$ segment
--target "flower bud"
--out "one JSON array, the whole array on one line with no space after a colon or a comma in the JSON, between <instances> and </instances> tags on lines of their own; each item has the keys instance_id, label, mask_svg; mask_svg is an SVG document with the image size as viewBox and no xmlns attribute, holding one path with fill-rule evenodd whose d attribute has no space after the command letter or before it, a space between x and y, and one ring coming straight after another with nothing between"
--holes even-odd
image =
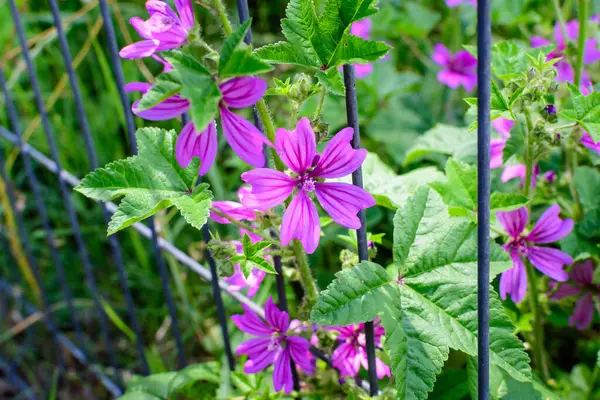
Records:
<instances>
[{"instance_id":1,"label":"flower bud","mask_svg":"<svg viewBox=\"0 0 600 400\"><path fill-rule=\"evenodd\" d=\"M301 104L309 98L314 92L314 86L311 77L302 73L298 74L294 82L291 86L288 95L290 99L299 104Z\"/></svg>"}]
</instances>

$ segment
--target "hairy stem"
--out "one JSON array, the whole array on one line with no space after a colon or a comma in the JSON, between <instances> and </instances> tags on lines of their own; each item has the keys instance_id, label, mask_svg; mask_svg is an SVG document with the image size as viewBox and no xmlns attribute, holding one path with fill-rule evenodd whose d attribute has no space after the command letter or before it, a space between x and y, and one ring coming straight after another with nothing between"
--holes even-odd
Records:
<instances>
[{"instance_id":1,"label":"hairy stem","mask_svg":"<svg viewBox=\"0 0 600 400\"><path fill-rule=\"evenodd\" d=\"M318 296L318 290L309 266L307 256L300 241L294 239L293 244L293 248L296 259L296 263L298 268L299 277L305 293L305 305L307 310L311 310Z\"/></svg>"},{"instance_id":2,"label":"hairy stem","mask_svg":"<svg viewBox=\"0 0 600 400\"><path fill-rule=\"evenodd\" d=\"M264 127L266 136L271 143L275 143L275 128L272 120L266 103L264 99L261 99L256 105L257 110ZM277 154L276 150L271 147L271 151L275 165L277 170L281 171L285 171L285 166Z\"/></svg>"},{"instance_id":3,"label":"hairy stem","mask_svg":"<svg viewBox=\"0 0 600 400\"><path fill-rule=\"evenodd\" d=\"M583 62L587 32L588 6L588 0L578 0L579 8L579 31L577 53L576 58L575 71L575 75L574 80L577 87L581 86L581 81L583 70Z\"/></svg>"},{"instance_id":4,"label":"hairy stem","mask_svg":"<svg viewBox=\"0 0 600 400\"><path fill-rule=\"evenodd\" d=\"M323 85L321 90L320 99L316 110L313 119L317 119L321 116L327 94L327 89L325 85Z\"/></svg>"},{"instance_id":5,"label":"hairy stem","mask_svg":"<svg viewBox=\"0 0 600 400\"><path fill-rule=\"evenodd\" d=\"M233 30L227 14L225 6L221 0L213 0L213 4L219 18L221 22L222 28L226 36L230 36Z\"/></svg>"}]
</instances>

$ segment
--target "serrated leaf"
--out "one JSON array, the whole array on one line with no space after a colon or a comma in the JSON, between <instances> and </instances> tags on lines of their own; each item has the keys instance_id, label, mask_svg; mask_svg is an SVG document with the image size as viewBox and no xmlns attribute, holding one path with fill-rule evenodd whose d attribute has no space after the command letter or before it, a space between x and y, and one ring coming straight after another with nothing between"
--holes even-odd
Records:
<instances>
[{"instance_id":1,"label":"serrated leaf","mask_svg":"<svg viewBox=\"0 0 600 400\"><path fill-rule=\"evenodd\" d=\"M382 57L389 51L389 47L385 43L366 40L349 34L349 30L352 23L375 13L376 9L373 0L327 0L323 13L318 16L312 0L291 0L286 9L286 18L281 21L283 33L287 40L286 44L279 43L257 49L255 53L263 60L273 63L290 63L324 69L334 68L347 63L366 63Z\"/></svg>"},{"instance_id":2,"label":"serrated leaf","mask_svg":"<svg viewBox=\"0 0 600 400\"><path fill-rule=\"evenodd\" d=\"M506 140L502 155L503 163L507 163L513 156L520 157L523 155L525 144L525 136L521 129L513 129L509 138ZM516 121L517 126L520 122Z\"/></svg>"},{"instance_id":3,"label":"serrated leaf","mask_svg":"<svg viewBox=\"0 0 600 400\"><path fill-rule=\"evenodd\" d=\"M212 197L207 185L197 187L194 197L191 195L200 161L194 159L186 169L180 168L174 155L176 132L155 128L141 128L136 133L136 139L139 151L139 155L111 163L88 174L75 189L88 197L106 202L119 197L124 197L111 219L108 228L109 235L148 217L171 206L175 200L183 210L184 217L198 224L202 219L202 210L209 208ZM188 210L189 200L181 199L188 196L200 210L193 211Z\"/></svg>"},{"instance_id":4,"label":"serrated leaf","mask_svg":"<svg viewBox=\"0 0 600 400\"><path fill-rule=\"evenodd\" d=\"M164 101L164 100L177 94L181 91L181 82L177 71L173 70L163 73L158 76L154 85L152 85L148 91L144 93L137 106L137 110L141 111L149 109Z\"/></svg>"},{"instance_id":5,"label":"serrated leaf","mask_svg":"<svg viewBox=\"0 0 600 400\"><path fill-rule=\"evenodd\" d=\"M509 111L510 109L509 105L503 94L494 80L492 80L491 83L492 96L491 97L491 108L500 112Z\"/></svg>"},{"instance_id":6,"label":"serrated leaf","mask_svg":"<svg viewBox=\"0 0 600 400\"><path fill-rule=\"evenodd\" d=\"M173 50L167 52L161 53L164 57L167 62L174 68L178 70L186 70L189 72L206 76L210 76L210 72L192 56L177 50Z\"/></svg>"},{"instance_id":7,"label":"serrated leaf","mask_svg":"<svg viewBox=\"0 0 600 400\"><path fill-rule=\"evenodd\" d=\"M490 203L490 209L493 213L497 211L512 211L520 208L528 204L530 200L525 196L519 194L513 193L507 193L495 192L491 194Z\"/></svg>"},{"instance_id":8,"label":"serrated leaf","mask_svg":"<svg viewBox=\"0 0 600 400\"><path fill-rule=\"evenodd\" d=\"M209 184L204 183L197 186L191 195L182 196L171 200L174 206L178 208L181 214L185 219L188 224L199 230L204 226L209 218L213 195L209 190Z\"/></svg>"},{"instance_id":9,"label":"serrated leaf","mask_svg":"<svg viewBox=\"0 0 600 400\"><path fill-rule=\"evenodd\" d=\"M329 70L325 71L318 70L315 75L321 84L327 88L328 92L337 96L345 96L345 86L341 75L337 68L330 68Z\"/></svg>"},{"instance_id":10,"label":"serrated leaf","mask_svg":"<svg viewBox=\"0 0 600 400\"><path fill-rule=\"evenodd\" d=\"M418 138L413 145L408 151L405 157L404 164L409 164L424 157L440 154L451 156L463 160L475 159L476 155L476 135L470 132L466 129L447 125L439 124Z\"/></svg>"},{"instance_id":11,"label":"serrated leaf","mask_svg":"<svg viewBox=\"0 0 600 400\"><path fill-rule=\"evenodd\" d=\"M450 158L446 164L446 172L447 182L433 182L429 185L442 196L444 203L450 206L461 207L473 212L477 207L477 171L475 167L469 164Z\"/></svg>"},{"instance_id":12,"label":"serrated leaf","mask_svg":"<svg viewBox=\"0 0 600 400\"><path fill-rule=\"evenodd\" d=\"M600 92L595 90L587 96L583 95L578 87L570 83L567 83L571 96L571 100L573 104L573 108L564 110L558 114L568 120L576 122L584 128L588 132L595 142L600 141Z\"/></svg>"},{"instance_id":13,"label":"serrated leaf","mask_svg":"<svg viewBox=\"0 0 600 400\"><path fill-rule=\"evenodd\" d=\"M492 63L491 68L495 76L504 81L513 79L528 71L533 65L530 57L536 60L541 53L544 59L548 53L552 50L552 47L526 48L520 47L517 43L510 41L503 41L492 45Z\"/></svg>"},{"instance_id":14,"label":"serrated leaf","mask_svg":"<svg viewBox=\"0 0 600 400\"><path fill-rule=\"evenodd\" d=\"M231 62L232 56L234 52L243 42L244 37L245 37L252 22L251 18L242 24L224 40L220 55L219 70L221 74L221 68L226 66Z\"/></svg>"},{"instance_id":15,"label":"serrated leaf","mask_svg":"<svg viewBox=\"0 0 600 400\"><path fill-rule=\"evenodd\" d=\"M463 369L448 368L443 371L436 381L433 392L431 395L431 399L442 400L463 400L469 393L469 387L467 379L467 372Z\"/></svg>"},{"instance_id":16,"label":"serrated leaf","mask_svg":"<svg viewBox=\"0 0 600 400\"><path fill-rule=\"evenodd\" d=\"M520 98L523 93L525 89L525 86L522 86L520 87L514 91L509 100L509 107L513 108L512 107L516 101Z\"/></svg>"},{"instance_id":17,"label":"serrated leaf","mask_svg":"<svg viewBox=\"0 0 600 400\"><path fill-rule=\"evenodd\" d=\"M252 266L270 274L273 274L277 275L277 272L271 264L264 258L260 256L255 255L248 258L248 263L253 265Z\"/></svg>"},{"instance_id":18,"label":"serrated leaf","mask_svg":"<svg viewBox=\"0 0 600 400\"><path fill-rule=\"evenodd\" d=\"M398 210L394 219L394 262L399 266L404 285L400 285L404 313L415 313L416 319L429 326L436 326L446 345L471 355L477 354L477 245L474 224L462 218L451 218L439 195L429 188L421 187L405 207ZM529 367L529 358L525 352L522 344L513 334L514 329L508 317L504 314L501 302L491 289L490 312L490 360L510 373L515 379L526 381L531 379L531 371ZM506 253L497 245L491 243L490 267L492 276L512 266Z\"/></svg>"},{"instance_id":19,"label":"serrated leaf","mask_svg":"<svg viewBox=\"0 0 600 400\"><path fill-rule=\"evenodd\" d=\"M271 71L273 66L264 62L252 52L252 50L243 40L247 33L251 23L251 19L245 22L235 31L225 39L220 57L219 66L219 76L221 79L233 77L255 75Z\"/></svg>"}]
</instances>

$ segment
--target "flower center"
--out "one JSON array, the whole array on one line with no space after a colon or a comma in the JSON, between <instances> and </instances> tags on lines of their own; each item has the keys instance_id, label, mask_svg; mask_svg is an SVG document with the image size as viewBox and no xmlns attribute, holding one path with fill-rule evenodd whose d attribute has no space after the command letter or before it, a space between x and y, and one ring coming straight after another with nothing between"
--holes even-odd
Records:
<instances>
[{"instance_id":1,"label":"flower center","mask_svg":"<svg viewBox=\"0 0 600 400\"><path fill-rule=\"evenodd\" d=\"M273 351L281 347L282 342L286 339L283 335L277 334L271 338L270 342L267 348L269 351Z\"/></svg>"},{"instance_id":2,"label":"flower center","mask_svg":"<svg viewBox=\"0 0 600 400\"><path fill-rule=\"evenodd\" d=\"M308 193L313 192L315 189L315 181L312 177L307 174L304 174L300 179L298 186L299 189L303 190Z\"/></svg>"},{"instance_id":3,"label":"flower center","mask_svg":"<svg viewBox=\"0 0 600 400\"><path fill-rule=\"evenodd\" d=\"M520 237L516 239L512 239L506 244L507 248L513 249L517 250L520 256L527 257L529 250L527 243L523 238Z\"/></svg>"}]
</instances>

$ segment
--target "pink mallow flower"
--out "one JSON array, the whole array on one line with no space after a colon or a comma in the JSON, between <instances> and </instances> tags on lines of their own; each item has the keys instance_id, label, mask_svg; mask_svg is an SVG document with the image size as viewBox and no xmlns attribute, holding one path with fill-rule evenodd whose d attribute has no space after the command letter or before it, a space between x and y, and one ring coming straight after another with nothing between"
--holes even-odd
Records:
<instances>
[{"instance_id":1,"label":"pink mallow flower","mask_svg":"<svg viewBox=\"0 0 600 400\"><path fill-rule=\"evenodd\" d=\"M260 211L249 208L240 203L232 201L212 201L212 207L218 210L222 213L238 221L255 221L257 217L256 212ZM239 230L241 236L248 235L253 243L255 243L262 240L262 238L254 233L250 232L245 229L240 227ZM230 224L229 220L217 214L211 210L210 213L210 218L214 221L220 224ZM251 189L246 186L241 186L237 193L238 197L242 202L245 196L250 194ZM254 222L251 226L255 227Z\"/></svg>"},{"instance_id":2,"label":"pink mallow flower","mask_svg":"<svg viewBox=\"0 0 600 400\"><path fill-rule=\"evenodd\" d=\"M508 293L516 304L521 302L525 296L527 287L527 279L524 258L529 260L539 271L553 279L562 282L568 280L568 273L562 269L564 265L569 265L574 261L569 255L558 249L534 246L533 244L545 244L557 241L569 234L573 228L573 221L569 219L559 219L560 207L557 205L553 205L544 212L530 232L525 236L524 232L529 219L529 214L526 207L508 212L496 212L498 219L509 236L508 242L503 246L513 260L513 267L502 274L500 281L500 297L505 300Z\"/></svg>"},{"instance_id":3,"label":"pink mallow flower","mask_svg":"<svg viewBox=\"0 0 600 400\"><path fill-rule=\"evenodd\" d=\"M370 33L372 24L371 19L367 18L360 21L355 22L351 25L350 32L351 34L362 38L366 40L370 39ZM367 64L355 64L355 74L358 79L364 78L373 72L373 63Z\"/></svg>"},{"instance_id":4,"label":"pink mallow flower","mask_svg":"<svg viewBox=\"0 0 600 400\"><path fill-rule=\"evenodd\" d=\"M192 0L176 0L174 1L179 17L171 8L167 3L160 0L151 0L146 2L146 7L150 16L146 21L138 17L132 17L129 22L144 40L134 43L123 48L119 54L122 58L134 59L152 56L154 53L168 50L178 48L186 42L189 32L194 26L194 17Z\"/></svg>"},{"instance_id":5,"label":"pink mallow flower","mask_svg":"<svg viewBox=\"0 0 600 400\"><path fill-rule=\"evenodd\" d=\"M358 374L361 365L368 370L368 364L364 323L340 327L331 327L327 329L339 332L337 338L339 345L333 353L332 358L333 366L339 370L342 377L353 377ZM376 357L376 368L377 376L380 380L385 376L391 376L389 367L380 359ZM385 334L385 330L380 324L377 318L374 322L374 338L376 346L381 346L381 339Z\"/></svg>"},{"instance_id":6,"label":"pink mallow flower","mask_svg":"<svg viewBox=\"0 0 600 400\"><path fill-rule=\"evenodd\" d=\"M502 137L492 139L490 145L490 167L493 169L498 168L503 166L503 150L507 141L510 137L510 132L514 125L514 121L513 121L500 117L492 120L492 125L494 128ZM526 172L526 168L524 164L506 165L501 176L501 181L506 182L515 178L520 178L523 185L524 184ZM531 185L535 186L537 176L540 172L540 168L536 165L533 171Z\"/></svg>"},{"instance_id":7,"label":"pink mallow flower","mask_svg":"<svg viewBox=\"0 0 600 400\"><path fill-rule=\"evenodd\" d=\"M591 324L594 314L594 296L600 295L600 285L593 284L593 265L591 260L588 260L581 264L576 264L569 275L569 277L572 283L566 284L562 284L550 299L559 300L568 297L573 297L580 296L575 306L574 313L569 319L569 326L576 326L578 330L584 330ZM558 284L555 282L550 282L550 288L553 289Z\"/></svg>"},{"instance_id":8,"label":"pink mallow flower","mask_svg":"<svg viewBox=\"0 0 600 400\"><path fill-rule=\"evenodd\" d=\"M460 6L461 4L468 3L476 7L477 5L477 0L446 0L446 5L451 8Z\"/></svg>"},{"instance_id":9,"label":"pink mallow flower","mask_svg":"<svg viewBox=\"0 0 600 400\"><path fill-rule=\"evenodd\" d=\"M351 229L358 229L361 225L357 213L376 204L375 199L366 191L350 184L338 182L325 182L325 179L341 178L350 174L360 167L367 154L365 149L354 150L350 145L353 135L353 128L344 128L333 137L325 147L322 155L317 154L315 136L308 118L302 118L298 123L295 130L290 131L281 128L277 130L275 147L280 158L290 170L289 174L268 168L255 169L242 174L242 180L252 186L251 194L244 197L243 203L246 207L263 210L275 207L283 203L290 195L294 194L293 199L283 214L281 233L281 243L285 246L293 239L299 239L307 253L312 254L317 247L320 237L320 222L317 209L311 197L314 195L323 208L336 223Z\"/></svg>"},{"instance_id":10,"label":"pink mallow flower","mask_svg":"<svg viewBox=\"0 0 600 400\"><path fill-rule=\"evenodd\" d=\"M548 60L552 59L563 58L555 64L558 72L557 79L558 82L574 82L574 70L565 56L566 44L567 40L577 42L579 34L579 22L576 20L572 20L565 25L565 30L566 38L563 34L559 22L556 23L554 29L554 39L556 47L548 56ZM600 52L598 49L598 39L587 39L585 43L583 60L584 64L591 64L600 60ZM531 46L534 48L553 44L544 38L539 36L533 36L531 39ZM582 87L588 87L591 83L590 78L585 70L581 80Z\"/></svg>"},{"instance_id":11,"label":"pink mallow flower","mask_svg":"<svg viewBox=\"0 0 600 400\"><path fill-rule=\"evenodd\" d=\"M219 114L221 119L223 133L227 141L237 155L245 162L254 167L262 167L265 163L263 151L263 144L273 146L252 123L232 112L229 108L244 108L252 106L263 96L267 88L266 82L260 78L252 77L241 77L228 80L219 84L222 97L219 107ZM212 121L203 131L197 132L192 120L184 126L177 139L175 153L176 159L182 168L187 167L194 157L199 157L201 164L198 172L202 176L209 171L216 157L218 145L216 122ZM180 116L190 108L190 102L179 95L175 95L145 111L137 111L138 101L133 103L132 110L135 114L145 119L154 121L171 119ZM140 82L135 82L125 85L126 92L137 91L144 93L149 90L152 84Z\"/></svg>"},{"instance_id":12,"label":"pink mallow flower","mask_svg":"<svg viewBox=\"0 0 600 400\"><path fill-rule=\"evenodd\" d=\"M459 50L456 54L452 54L443 44L439 43L434 46L434 51L432 58L434 62L444 68L438 73L437 77L439 81L454 89L462 85L467 91L473 90L477 83L477 75L476 71L477 65L477 59L465 50Z\"/></svg>"},{"instance_id":13,"label":"pink mallow flower","mask_svg":"<svg viewBox=\"0 0 600 400\"><path fill-rule=\"evenodd\" d=\"M266 275L266 272L254 267L247 278L244 275L239 264L235 264L234 274L232 276L224 278L224 281L229 284L229 288L234 291L240 291L245 288L248 288L247 294L250 298L254 297L260 288L260 286ZM243 245L238 241L232 241L236 248L236 252L241 255L243 252Z\"/></svg>"},{"instance_id":14,"label":"pink mallow flower","mask_svg":"<svg viewBox=\"0 0 600 400\"><path fill-rule=\"evenodd\" d=\"M244 372L249 374L260 372L274 364L273 379L274 388L278 392L282 390L287 394L291 393L293 389L293 382L291 364L291 360L306 373L310 375L314 374L314 367L308 354L310 346L308 340L294 334L290 330L290 319L288 313L279 310L270 296L265 305L265 315L266 323L260 318L246 305L242 305L245 313L241 315L235 315L230 317L239 329L256 337L248 340L240 344L235 353L239 355L246 354L249 358L244 365Z\"/></svg>"},{"instance_id":15,"label":"pink mallow flower","mask_svg":"<svg viewBox=\"0 0 600 400\"><path fill-rule=\"evenodd\" d=\"M600 154L600 141L596 142L595 142L591 136L587 131L583 131L583 134L580 140L581 144L587 148L599 154Z\"/></svg>"}]
</instances>

